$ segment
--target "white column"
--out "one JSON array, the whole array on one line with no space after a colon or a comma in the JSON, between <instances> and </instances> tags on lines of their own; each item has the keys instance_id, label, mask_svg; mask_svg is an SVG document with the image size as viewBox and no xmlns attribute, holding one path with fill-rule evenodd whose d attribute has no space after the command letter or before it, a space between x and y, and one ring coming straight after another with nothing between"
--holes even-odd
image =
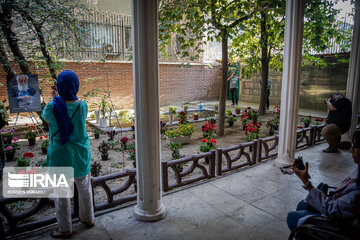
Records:
<instances>
[{"instance_id":1,"label":"white column","mask_svg":"<svg viewBox=\"0 0 360 240\"><path fill-rule=\"evenodd\" d=\"M160 132L159 97L158 54L158 41L157 0L132 0L133 54L133 73L135 112L136 157L137 175L137 204L134 208L134 217L143 221L155 221L161 219L165 216L165 209L161 201L161 195Z\"/></svg>"},{"instance_id":2,"label":"white column","mask_svg":"<svg viewBox=\"0 0 360 240\"><path fill-rule=\"evenodd\" d=\"M356 0L355 3L355 13L353 33L352 43L350 57L349 68L346 93L347 98L351 100L352 104L352 117L351 128L346 134L342 136L342 140L347 142L351 142L352 136L356 129L357 121L357 115L359 111L360 93L360 38L359 34L360 30L360 0Z\"/></svg>"},{"instance_id":3,"label":"white column","mask_svg":"<svg viewBox=\"0 0 360 240\"><path fill-rule=\"evenodd\" d=\"M298 109L298 100L300 80L301 68L302 41L303 37L304 13L305 0L287 0L286 3L285 41L283 73L282 81L280 114L280 122L278 152L278 156L274 163L278 167L289 165L293 162L296 145L296 132Z\"/></svg>"}]
</instances>

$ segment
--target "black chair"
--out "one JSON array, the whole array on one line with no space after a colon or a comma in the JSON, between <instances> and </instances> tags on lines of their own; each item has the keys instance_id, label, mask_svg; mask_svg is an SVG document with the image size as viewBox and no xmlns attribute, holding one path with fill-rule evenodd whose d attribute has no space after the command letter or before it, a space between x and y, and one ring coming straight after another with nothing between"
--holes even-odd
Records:
<instances>
[{"instance_id":1,"label":"black chair","mask_svg":"<svg viewBox=\"0 0 360 240\"><path fill-rule=\"evenodd\" d=\"M292 231L288 239L291 240L295 239L298 240L350 240L351 238L350 234L352 225L353 219L338 221L325 217L317 216L313 216L306 220L304 224L298 227Z\"/></svg>"}]
</instances>

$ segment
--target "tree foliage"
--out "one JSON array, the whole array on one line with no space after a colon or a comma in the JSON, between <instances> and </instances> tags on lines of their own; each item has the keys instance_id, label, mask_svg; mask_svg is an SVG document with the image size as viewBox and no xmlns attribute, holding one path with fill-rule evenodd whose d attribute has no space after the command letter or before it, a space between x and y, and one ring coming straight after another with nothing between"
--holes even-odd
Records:
<instances>
[{"instance_id":1,"label":"tree foliage","mask_svg":"<svg viewBox=\"0 0 360 240\"><path fill-rule=\"evenodd\" d=\"M165 46L170 44L173 37L177 37L177 41L180 46L176 54L186 57L190 56L190 60L200 57L203 50L202 47L207 41L217 41L222 43L222 67L223 73L220 93L218 131L218 136L223 136L224 132L226 102L226 98L228 59L228 40L233 38L237 34L236 29L238 28L242 29L244 21L250 18L255 11L256 7L256 0L235 0L231 1L223 0L184 0L180 1L170 0L159 1L159 30L160 50L165 49ZM195 54L191 57L189 53L191 49L195 50Z\"/></svg>"},{"instance_id":2,"label":"tree foliage","mask_svg":"<svg viewBox=\"0 0 360 240\"><path fill-rule=\"evenodd\" d=\"M59 66L58 57L61 57L64 52L69 49L65 47L65 43L69 43L76 39L79 43L85 36L86 32L81 28L81 24L77 15L87 8L77 0L0 0L0 24L1 28L0 35L0 39L1 63L5 71L9 74L15 73L10 64L11 61L15 61L19 64L20 68L23 73L29 73L28 60L41 60L36 62L38 67L48 67L52 80L56 81L56 70Z\"/></svg>"}]
</instances>

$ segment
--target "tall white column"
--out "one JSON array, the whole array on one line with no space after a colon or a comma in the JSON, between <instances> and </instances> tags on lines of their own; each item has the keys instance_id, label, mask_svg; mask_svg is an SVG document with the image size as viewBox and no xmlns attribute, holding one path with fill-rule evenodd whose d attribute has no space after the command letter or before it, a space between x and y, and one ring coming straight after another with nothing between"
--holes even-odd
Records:
<instances>
[{"instance_id":1,"label":"tall white column","mask_svg":"<svg viewBox=\"0 0 360 240\"><path fill-rule=\"evenodd\" d=\"M134 208L134 217L143 221L155 221L161 219L165 216L165 209L161 201L161 195L160 132L159 97L158 51L158 31L157 10L158 12L157 0L132 0L132 23L133 31L132 35L133 43L133 72L135 115L136 155L137 177L137 204Z\"/></svg>"},{"instance_id":2,"label":"tall white column","mask_svg":"<svg viewBox=\"0 0 360 240\"><path fill-rule=\"evenodd\" d=\"M347 98L351 100L352 104L352 115L351 128L346 134L342 136L342 140L345 141L350 142L353 134L355 132L357 123L357 115L359 111L360 93L360 38L359 34L360 30L360 0L356 0L355 3L355 13L353 33L351 51L350 55L349 70L348 74L346 94Z\"/></svg>"},{"instance_id":3,"label":"tall white column","mask_svg":"<svg viewBox=\"0 0 360 240\"><path fill-rule=\"evenodd\" d=\"M305 0L287 0L286 5L285 41L283 73L282 81L280 114L280 122L278 150L278 156L275 162L276 166L280 167L292 164L296 146L296 130L298 110L298 100L300 81L302 45L304 21L304 14Z\"/></svg>"}]
</instances>

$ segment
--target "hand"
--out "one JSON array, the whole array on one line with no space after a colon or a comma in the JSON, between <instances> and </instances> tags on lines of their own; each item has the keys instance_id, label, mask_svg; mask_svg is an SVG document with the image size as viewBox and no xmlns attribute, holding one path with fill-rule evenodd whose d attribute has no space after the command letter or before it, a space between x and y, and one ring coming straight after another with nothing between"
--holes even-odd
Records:
<instances>
[{"instance_id":1,"label":"hand","mask_svg":"<svg viewBox=\"0 0 360 240\"><path fill-rule=\"evenodd\" d=\"M30 100L30 96L25 95L25 96L22 97L24 101L26 101Z\"/></svg>"},{"instance_id":2,"label":"hand","mask_svg":"<svg viewBox=\"0 0 360 240\"><path fill-rule=\"evenodd\" d=\"M304 184L308 182L309 177L308 170L309 165L307 161L305 164L305 168L306 169L302 170L297 169L294 165L293 168L294 172Z\"/></svg>"}]
</instances>

